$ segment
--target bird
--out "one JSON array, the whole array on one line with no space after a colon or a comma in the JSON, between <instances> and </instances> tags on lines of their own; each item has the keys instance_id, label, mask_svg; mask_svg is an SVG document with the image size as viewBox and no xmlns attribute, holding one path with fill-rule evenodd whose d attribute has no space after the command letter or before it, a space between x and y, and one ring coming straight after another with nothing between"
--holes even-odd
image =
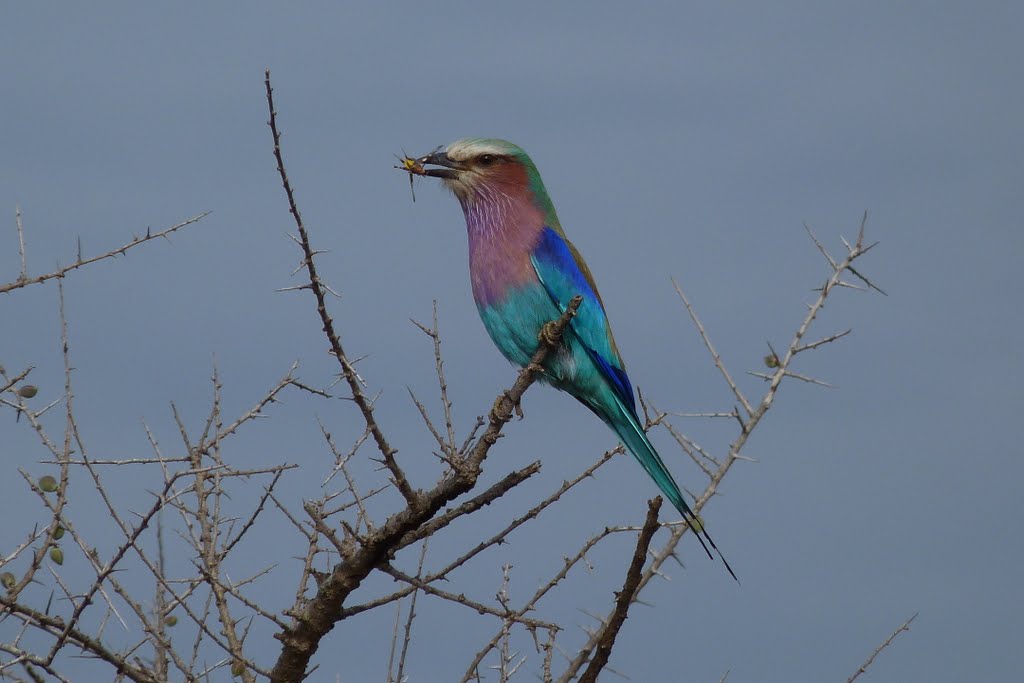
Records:
<instances>
[{"instance_id":1,"label":"bird","mask_svg":"<svg viewBox=\"0 0 1024 683\"><path fill-rule=\"evenodd\" d=\"M452 191L463 209L468 234L470 278L474 300L487 333L504 357L520 368L529 364L538 346L543 325L560 317L576 294L583 299L564 333L560 346L544 360L541 380L573 396L606 424L641 465L693 531L710 558L713 547L734 580L736 575L682 494L680 488L646 434L636 408L632 385L615 341L601 297L587 263L564 232L536 165L522 148L510 142L492 138L463 138L417 159L404 159L402 168L412 173L438 178Z\"/></svg>"}]
</instances>

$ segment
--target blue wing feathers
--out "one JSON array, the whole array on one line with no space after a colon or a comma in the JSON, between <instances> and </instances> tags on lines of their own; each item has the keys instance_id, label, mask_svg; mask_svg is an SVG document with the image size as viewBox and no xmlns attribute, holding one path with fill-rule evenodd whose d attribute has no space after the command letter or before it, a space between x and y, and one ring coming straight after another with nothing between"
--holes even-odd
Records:
<instances>
[{"instance_id":1,"label":"blue wing feathers","mask_svg":"<svg viewBox=\"0 0 1024 683\"><path fill-rule=\"evenodd\" d=\"M550 227L545 227L531 257L541 283L559 310L564 310L570 299L577 294L582 295L584 299L571 324L571 328L599 370L626 406L635 411L635 403L633 389L614 344L601 300L589 277L581 268L570 246L560 234Z\"/></svg>"},{"instance_id":2,"label":"blue wing feathers","mask_svg":"<svg viewBox=\"0 0 1024 683\"><path fill-rule=\"evenodd\" d=\"M543 274L541 278L551 295L559 299L568 292L552 291L552 287L558 287L558 280L563 280L574 289L575 293L582 294L587 302L596 302L601 307L596 293L577 263L567 243L556 231L549 227L545 227L542 232L540 241L532 254L536 266L540 270L544 270L546 275L558 275L559 277L545 279ZM569 299L576 294L568 294ZM567 302L560 302L561 307ZM603 318L603 308L601 312Z\"/></svg>"},{"instance_id":3,"label":"blue wing feathers","mask_svg":"<svg viewBox=\"0 0 1024 683\"><path fill-rule=\"evenodd\" d=\"M630 452L638 460L672 504L689 521L698 519L685 500L673 477L648 439L637 415L632 387L616 348L603 306L586 266L572 247L560 233L550 227L545 227L538 243L531 255L531 261L541 284L558 311L564 311L570 299L578 294L584 298L570 326L574 336L606 383L611 395L591 395L575 393L571 387L563 387L575 395L613 429ZM701 523L695 534L710 558L709 546L717 551L717 547ZM727 570L736 579L735 573L719 552Z\"/></svg>"},{"instance_id":4,"label":"blue wing feathers","mask_svg":"<svg viewBox=\"0 0 1024 683\"><path fill-rule=\"evenodd\" d=\"M636 408L635 405L633 389L630 381L624 370L611 365L603 358L593 350L587 347L587 349L591 357L611 383L617 394L629 408L635 412Z\"/></svg>"}]
</instances>

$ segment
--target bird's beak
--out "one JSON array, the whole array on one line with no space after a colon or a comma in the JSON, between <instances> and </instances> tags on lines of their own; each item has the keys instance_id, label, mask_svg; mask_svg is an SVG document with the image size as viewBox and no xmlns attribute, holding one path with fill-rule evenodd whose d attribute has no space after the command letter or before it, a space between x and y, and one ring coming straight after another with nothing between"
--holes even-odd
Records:
<instances>
[{"instance_id":1,"label":"bird's beak","mask_svg":"<svg viewBox=\"0 0 1024 683\"><path fill-rule=\"evenodd\" d=\"M430 165L444 167L442 168L427 168L423 169L423 175L447 179L454 179L458 178L461 167L460 163L453 160L443 151L435 151L416 160L422 166Z\"/></svg>"}]
</instances>

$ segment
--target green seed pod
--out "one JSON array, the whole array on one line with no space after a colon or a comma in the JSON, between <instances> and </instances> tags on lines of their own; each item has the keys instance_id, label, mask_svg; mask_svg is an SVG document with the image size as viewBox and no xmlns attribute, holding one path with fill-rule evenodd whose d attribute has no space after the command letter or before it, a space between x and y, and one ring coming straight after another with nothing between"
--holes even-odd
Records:
<instances>
[{"instance_id":1,"label":"green seed pod","mask_svg":"<svg viewBox=\"0 0 1024 683\"><path fill-rule=\"evenodd\" d=\"M24 385L17 390L17 394L21 397L30 399L36 396L38 392L38 388L34 385Z\"/></svg>"},{"instance_id":2,"label":"green seed pod","mask_svg":"<svg viewBox=\"0 0 1024 683\"><path fill-rule=\"evenodd\" d=\"M55 530L53 536L54 540L58 540L62 539L65 533L65 529L61 526L58 526Z\"/></svg>"},{"instance_id":3,"label":"green seed pod","mask_svg":"<svg viewBox=\"0 0 1024 683\"><path fill-rule=\"evenodd\" d=\"M56 491L58 487L56 479L50 475L44 475L38 479L38 485L41 490L48 493Z\"/></svg>"},{"instance_id":4,"label":"green seed pod","mask_svg":"<svg viewBox=\"0 0 1024 683\"><path fill-rule=\"evenodd\" d=\"M62 549L56 546L50 547L49 554L50 558L54 563L58 565L62 565L64 560L64 555Z\"/></svg>"},{"instance_id":5,"label":"green seed pod","mask_svg":"<svg viewBox=\"0 0 1024 683\"><path fill-rule=\"evenodd\" d=\"M178 622L178 618L174 615L170 615L165 618L164 622L166 626L171 627L175 626Z\"/></svg>"},{"instance_id":6,"label":"green seed pod","mask_svg":"<svg viewBox=\"0 0 1024 683\"><path fill-rule=\"evenodd\" d=\"M780 363L778 357L774 354L768 354L763 359L765 366L769 368L775 368L779 367Z\"/></svg>"},{"instance_id":7,"label":"green seed pod","mask_svg":"<svg viewBox=\"0 0 1024 683\"><path fill-rule=\"evenodd\" d=\"M244 672L246 668L243 662L236 660L231 667L231 672L234 677L241 677Z\"/></svg>"},{"instance_id":8,"label":"green seed pod","mask_svg":"<svg viewBox=\"0 0 1024 683\"><path fill-rule=\"evenodd\" d=\"M0 584L2 584L3 588L9 591L14 588L17 583L16 577L13 573L9 572L3 572L0 576Z\"/></svg>"}]
</instances>

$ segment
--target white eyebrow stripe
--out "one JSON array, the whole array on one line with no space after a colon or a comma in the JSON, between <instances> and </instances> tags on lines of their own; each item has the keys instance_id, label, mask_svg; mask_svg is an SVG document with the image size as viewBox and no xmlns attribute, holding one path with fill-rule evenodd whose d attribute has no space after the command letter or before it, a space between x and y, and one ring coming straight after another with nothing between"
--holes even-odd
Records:
<instances>
[{"instance_id":1,"label":"white eyebrow stripe","mask_svg":"<svg viewBox=\"0 0 1024 683\"><path fill-rule=\"evenodd\" d=\"M445 152L453 161L463 161L484 154L492 154L502 156L515 152L511 145L502 141L473 138L464 138L451 143Z\"/></svg>"}]
</instances>

